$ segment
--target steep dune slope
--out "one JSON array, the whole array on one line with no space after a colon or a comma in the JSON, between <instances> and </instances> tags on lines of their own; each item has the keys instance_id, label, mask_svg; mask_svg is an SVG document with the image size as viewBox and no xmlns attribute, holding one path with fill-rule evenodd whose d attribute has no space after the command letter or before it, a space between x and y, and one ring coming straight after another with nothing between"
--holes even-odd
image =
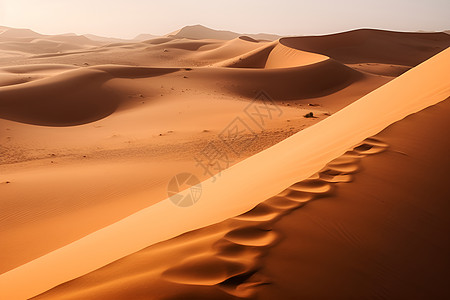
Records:
<instances>
[{"instance_id":1,"label":"steep dune slope","mask_svg":"<svg viewBox=\"0 0 450 300\"><path fill-rule=\"evenodd\" d=\"M320 54L298 50L294 48L285 46L280 41L271 52L268 57L266 63L265 68L269 69L274 68L284 68L298 66L309 65L317 63L324 61L328 59L328 57Z\"/></svg>"}]
</instances>

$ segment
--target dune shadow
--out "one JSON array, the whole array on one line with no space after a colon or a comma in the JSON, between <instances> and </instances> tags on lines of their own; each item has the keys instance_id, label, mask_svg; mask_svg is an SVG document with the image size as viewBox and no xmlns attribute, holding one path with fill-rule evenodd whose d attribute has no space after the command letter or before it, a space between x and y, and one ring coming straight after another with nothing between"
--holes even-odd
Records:
<instances>
[{"instance_id":1,"label":"dune shadow","mask_svg":"<svg viewBox=\"0 0 450 300\"><path fill-rule=\"evenodd\" d=\"M21 123L43 126L63 127L81 125L103 119L116 111L124 100L124 96L118 91L106 86L106 82L115 78L141 78L158 76L177 71L179 69L166 69L120 66L98 66L100 67L78 69L33 82L4 87L0 88L0 118Z\"/></svg>"}]
</instances>

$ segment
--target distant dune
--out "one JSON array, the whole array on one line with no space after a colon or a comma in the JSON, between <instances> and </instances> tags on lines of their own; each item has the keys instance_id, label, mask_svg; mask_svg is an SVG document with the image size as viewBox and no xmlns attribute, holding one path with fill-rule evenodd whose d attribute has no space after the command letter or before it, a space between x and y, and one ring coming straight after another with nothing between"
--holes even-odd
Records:
<instances>
[{"instance_id":1,"label":"distant dune","mask_svg":"<svg viewBox=\"0 0 450 300\"><path fill-rule=\"evenodd\" d=\"M0 27L0 37L3 38L37 38L43 36L29 29L19 29L6 27L2 27L1 29Z\"/></svg>"},{"instance_id":2,"label":"distant dune","mask_svg":"<svg viewBox=\"0 0 450 300\"><path fill-rule=\"evenodd\" d=\"M85 34L84 36L93 41L97 41L98 42L111 44L114 43L127 43L131 42L131 40L125 39L114 38L110 37L106 37L90 34Z\"/></svg>"},{"instance_id":3,"label":"distant dune","mask_svg":"<svg viewBox=\"0 0 450 300\"><path fill-rule=\"evenodd\" d=\"M257 40L266 40L271 41L276 40L280 38L280 36L271 34L266 34L262 33L258 34L241 34L229 31L217 30L211 29L201 25L193 25L191 26L186 26L181 29L174 32L168 34L167 36L172 37L179 38L202 39L209 39L230 40L245 35Z\"/></svg>"},{"instance_id":4,"label":"distant dune","mask_svg":"<svg viewBox=\"0 0 450 300\"><path fill-rule=\"evenodd\" d=\"M137 41L143 41L152 39L160 37L155 35L149 34L140 34L138 35L132 40Z\"/></svg>"},{"instance_id":5,"label":"distant dune","mask_svg":"<svg viewBox=\"0 0 450 300\"><path fill-rule=\"evenodd\" d=\"M141 34L137 36L133 39L122 39L110 37L105 37L91 34L79 35L72 33L63 34L57 35L46 35L40 34L28 29L19 29L2 26L0 26L0 42L7 39L10 40L12 39L18 41L22 40L25 41L29 41L33 39L44 39L53 40L75 44L82 45L94 45L98 46L101 43L105 43L109 44L114 43L125 43L138 42L158 37L150 34Z\"/></svg>"}]
</instances>

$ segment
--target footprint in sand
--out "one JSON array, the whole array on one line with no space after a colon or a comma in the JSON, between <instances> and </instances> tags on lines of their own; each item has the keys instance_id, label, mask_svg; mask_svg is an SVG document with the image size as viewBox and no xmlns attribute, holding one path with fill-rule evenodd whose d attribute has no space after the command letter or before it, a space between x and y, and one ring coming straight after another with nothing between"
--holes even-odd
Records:
<instances>
[{"instance_id":1,"label":"footprint in sand","mask_svg":"<svg viewBox=\"0 0 450 300\"><path fill-rule=\"evenodd\" d=\"M354 151L360 154L362 154L367 155L380 153L384 151L388 148L388 145L374 138L368 138L363 142L359 145L354 148Z\"/></svg>"},{"instance_id":2,"label":"footprint in sand","mask_svg":"<svg viewBox=\"0 0 450 300\"><path fill-rule=\"evenodd\" d=\"M244 228L239 228L229 232L225 235L225 239L236 244L253 247L265 247L273 245L277 240L279 236L278 234L270 230L264 230L257 227L242 227Z\"/></svg>"},{"instance_id":3,"label":"footprint in sand","mask_svg":"<svg viewBox=\"0 0 450 300\"><path fill-rule=\"evenodd\" d=\"M322 194L330 192L332 188L330 184L319 179L308 179L301 182L294 184L289 188L293 191L301 192L307 194L307 193L316 194Z\"/></svg>"},{"instance_id":4,"label":"footprint in sand","mask_svg":"<svg viewBox=\"0 0 450 300\"><path fill-rule=\"evenodd\" d=\"M211 286L216 285L234 276L248 272L250 268L244 264L236 261L228 261L211 254L205 254L203 255L189 258L183 261L178 265L163 272L162 276L165 280L181 284L194 285L200 285Z\"/></svg>"},{"instance_id":5,"label":"footprint in sand","mask_svg":"<svg viewBox=\"0 0 450 300\"><path fill-rule=\"evenodd\" d=\"M273 221L275 219L281 215L279 214L281 214L279 210L263 202L251 210L246 213L245 213L234 218L233 219L244 221L263 222Z\"/></svg>"},{"instance_id":6,"label":"footprint in sand","mask_svg":"<svg viewBox=\"0 0 450 300\"><path fill-rule=\"evenodd\" d=\"M277 196L270 198L264 202L266 204L271 206L272 207L283 210L289 210L297 208L303 205L303 204L297 201L293 201L281 196Z\"/></svg>"}]
</instances>

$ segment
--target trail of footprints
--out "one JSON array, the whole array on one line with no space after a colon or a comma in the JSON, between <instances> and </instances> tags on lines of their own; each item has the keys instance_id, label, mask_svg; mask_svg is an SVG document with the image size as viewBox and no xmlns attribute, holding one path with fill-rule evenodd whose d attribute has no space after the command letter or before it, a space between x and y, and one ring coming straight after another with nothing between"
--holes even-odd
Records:
<instances>
[{"instance_id":1,"label":"trail of footprints","mask_svg":"<svg viewBox=\"0 0 450 300\"><path fill-rule=\"evenodd\" d=\"M264 254L266 249L274 245L280 238L278 233L272 231L272 226L278 219L296 209L301 207L310 201L333 194L336 187L334 183L344 183L351 182L353 174L359 171L361 158L382 152L387 149L388 145L374 138L368 138L340 157L332 161L314 176L294 184L277 195L261 203L248 212L233 218L238 224L212 245L213 251L197 256L189 257L170 268L163 273L163 278L168 281L180 284L216 286L231 296L239 298L250 298L255 295L256 286L270 283L268 279L259 274L260 264L260 257Z\"/></svg>"}]
</instances>

